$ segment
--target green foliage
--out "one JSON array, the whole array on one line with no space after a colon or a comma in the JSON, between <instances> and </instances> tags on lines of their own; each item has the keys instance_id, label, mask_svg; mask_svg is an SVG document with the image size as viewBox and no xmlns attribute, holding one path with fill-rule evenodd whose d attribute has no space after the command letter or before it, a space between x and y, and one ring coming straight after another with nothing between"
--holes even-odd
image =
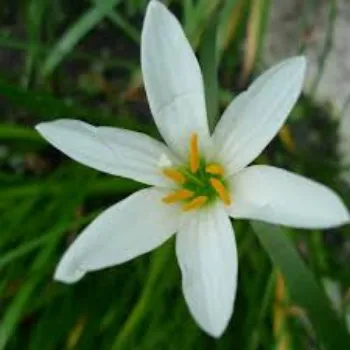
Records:
<instances>
[{"instance_id":1,"label":"green foliage","mask_svg":"<svg viewBox=\"0 0 350 350\"><path fill-rule=\"evenodd\" d=\"M341 317L345 317L346 297L341 300L341 309L336 316L323 292L321 282L325 276L338 284L343 296L350 283L348 252L345 246L348 228L328 231L292 232L293 243L277 229L255 224L257 236L246 222L236 221L234 225L238 247L240 265L238 291L234 315L224 336L218 340L210 339L196 326L186 307L181 290L181 279L174 252L174 240L170 241L154 252L122 265L87 275L80 283L66 286L51 280L54 270L61 255L84 226L103 210L142 186L130 180L104 175L75 163L54 150L36 132L32 126L41 121L62 118L76 118L100 125L114 125L157 135L142 91L139 70L139 39L146 1L117 0L65 1L30 0L7 5L8 15L2 14L4 25L0 25L0 96L1 101L0 144L0 298L0 349L218 349L264 349L279 348L280 338L274 333L277 275L276 265L281 269L288 289L284 301L285 335L289 338L293 349L308 349L311 343L323 345L327 349L341 349L347 336ZM183 23L189 38L198 51L207 85L207 105L214 125L220 109L238 92L236 88L244 58L239 51L245 43L251 2L239 0L211 1L168 1ZM316 179L337 190L350 205L349 189L339 181L339 164L335 149L337 123L332 121L326 106L317 106L311 99L303 98L293 112L288 125L295 142L295 150L289 149L281 137L275 140L258 161L288 168ZM261 61L260 50L264 36L263 30L259 33L254 63ZM269 1L264 1L261 17L263 23L268 15ZM82 75L86 84L91 83L93 89L81 89ZM290 311L297 306L308 312L294 313ZM330 0L330 18L333 19L334 2ZM219 67L220 74L219 87L215 78ZM11 54L10 64L1 60ZM328 53L330 37L323 50ZM305 260L293 249L294 244ZM17 33L25 30L24 38Z\"/></svg>"},{"instance_id":2,"label":"green foliage","mask_svg":"<svg viewBox=\"0 0 350 350\"><path fill-rule=\"evenodd\" d=\"M266 250L274 264L280 269L282 274L285 278L286 284L290 293L291 300L304 309L313 324L316 334L328 349L345 349L350 347L350 339L344 323L337 318L331 308L325 294L315 280L310 272L306 267L291 243L288 239L285 230L280 229L275 226L260 222L255 222L253 227L262 245Z\"/></svg>"}]
</instances>

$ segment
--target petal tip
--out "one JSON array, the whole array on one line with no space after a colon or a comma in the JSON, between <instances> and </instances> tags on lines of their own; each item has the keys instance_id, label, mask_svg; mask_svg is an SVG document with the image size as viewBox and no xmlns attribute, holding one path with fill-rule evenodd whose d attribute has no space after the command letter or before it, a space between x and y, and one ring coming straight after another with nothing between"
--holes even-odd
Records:
<instances>
[{"instance_id":1,"label":"petal tip","mask_svg":"<svg viewBox=\"0 0 350 350\"><path fill-rule=\"evenodd\" d=\"M164 3L160 1L156 0L151 0L148 5L146 11L146 13L144 19L144 27L142 31L142 35L145 31L145 28L149 26L154 27L156 28L168 23L168 21L173 21L173 20L177 21L177 19ZM160 31L163 28L159 28ZM142 39L141 37L141 41L142 43Z\"/></svg>"},{"instance_id":2,"label":"petal tip","mask_svg":"<svg viewBox=\"0 0 350 350\"><path fill-rule=\"evenodd\" d=\"M148 10L152 8L156 8L163 9L167 7L163 4L163 3L158 0L150 0L147 9Z\"/></svg>"},{"instance_id":3,"label":"petal tip","mask_svg":"<svg viewBox=\"0 0 350 350\"><path fill-rule=\"evenodd\" d=\"M52 121L50 122L42 122L38 124L35 126L35 130L45 139L51 143L51 141L50 141L52 137L53 134L54 136L57 131L57 129L54 124L56 122Z\"/></svg>"},{"instance_id":4,"label":"petal tip","mask_svg":"<svg viewBox=\"0 0 350 350\"><path fill-rule=\"evenodd\" d=\"M40 123L34 126L36 127L34 127L41 135L44 132L45 128L48 123L47 122L44 122Z\"/></svg>"},{"instance_id":5,"label":"petal tip","mask_svg":"<svg viewBox=\"0 0 350 350\"><path fill-rule=\"evenodd\" d=\"M164 4L157 0L151 0L147 6L143 22L143 26L141 34L141 64L142 66L144 48L146 43L151 39L148 38L152 36L152 30L162 30L157 28L161 26L163 21L163 17L168 15L173 16Z\"/></svg>"},{"instance_id":6,"label":"petal tip","mask_svg":"<svg viewBox=\"0 0 350 350\"><path fill-rule=\"evenodd\" d=\"M335 200L333 204L333 219L329 226L330 228L334 227L338 227L342 226L347 225L350 223L350 213L341 198L335 193Z\"/></svg>"},{"instance_id":7,"label":"petal tip","mask_svg":"<svg viewBox=\"0 0 350 350\"><path fill-rule=\"evenodd\" d=\"M285 59L275 66L278 70L284 70L288 75L300 78L304 78L306 71L307 61L305 56L299 55L301 56L296 56L288 58ZM272 69L274 68L273 66Z\"/></svg>"},{"instance_id":8,"label":"petal tip","mask_svg":"<svg viewBox=\"0 0 350 350\"><path fill-rule=\"evenodd\" d=\"M41 135L45 136L46 133L51 132L57 130L57 126L58 127L66 126L64 124L65 120L63 119L57 119L57 120L45 122L42 122L36 125L35 128Z\"/></svg>"},{"instance_id":9,"label":"petal tip","mask_svg":"<svg viewBox=\"0 0 350 350\"><path fill-rule=\"evenodd\" d=\"M210 330L206 330L207 333L214 338L219 339L223 334L226 328L226 324L225 327L218 328L214 328Z\"/></svg>"},{"instance_id":10,"label":"petal tip","mask_svg":"<svg viewBox=\"0 0 350 350\"><path fill-rule=\"evenodd\" d=\"M350 214L345 207L344 220L342 224L342 225L346 225L350 224Z\"/></svg>"},{"instance_id":11,"label":"petal tip","mask_svg":"<svg viewBox=\"0 0 350 350\"><path fill-rule=\"evenodd\" d=\"M168 9L167 8L164 4L157 0L151 0L148 5L146 10L145 21L148 16L152 15L153 12L156 13L155 11L159 11L159 13L158 15L165 12L168 13L169 13Z\"/></svg>"},{"instance_id":12,"label":"petal tip","mask_svg":"<svg viewBox=\"0 0 350 350\"><path fill-rule=\"evenodd\" d=\"M56 270L54 276L54 280L68 284L72 284L78 281L83 278L86 273L86 271L81 269L76 269L73 271L68 271L65 265L60 263Z\"/></svg>"},{"instance_id":13,"label":"petal tip","mask_svg":"<svg viewBox=\"0 0 350 350\"><path fill-rule=\"evenodd\" d=\"M229 319L228 317L224 322L210 323L212 324L208 325L199 324L202 329L209 335L214 338L218 339L222 336L226 329L230 320L232 313L231 311Z\"/></svg>"},{"instance_id":14,"label":"petal tip","mask_svg":"<svg viewBox=\"0 0 350 350\"><path fill-rule=\"evenodd\" d=\"M291 58L290 61L291 68L297 73L301 75L301 76L305 76L307 61L305 56L298 56Z\"/></svg>"},{"instance_id":15,"label":"petal tip","mask_svg":"<svg viewBox=\"0 0 350 350\"><path fill-rule=\"evenodd\" d=\"M35 128L38 133L50 143L54 145L53 140L56 139L56 135L62 130L62 125L64 128L64 124L61 122L63 121L59 119L57 120L45 122L42 122L36 125Z\"/></svg>"},{"instance_id":16,"label":"petal tip","mask_svg":"<svg viewBox=\"0 0 350 350\"><path fill-rule=\"evenodd\" d=\"M74 283L83 278L88 271L87 269L82 267L81 263L77 262L77 256L73 252L72 247L74 247L74 243L67 251L63 256L58 265L55 271L54 276L54 280L62 282L68 284Z\"/></svg>"}]
</instances>

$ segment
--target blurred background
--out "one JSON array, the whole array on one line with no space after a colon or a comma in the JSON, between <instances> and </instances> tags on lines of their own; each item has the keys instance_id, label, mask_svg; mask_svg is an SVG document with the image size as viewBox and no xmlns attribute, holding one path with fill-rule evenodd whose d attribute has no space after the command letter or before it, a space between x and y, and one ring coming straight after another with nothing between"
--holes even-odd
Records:
<instances>
[{"instance_id":1,"label":"blurred background","mask_svg":"<svg viewBox=\"0 0 350 350\"><path fill-rule=\"evenodd\" d=\"M235 313L223 337L217 341L204 334L195 324L187 309L181 290L181 276L175 259L173 239L154 252L122 265L89 274L79 283L67 286L53 281L52 276L59 258L85 225L104 209L143 186L130 180L104 175L70 160L45 142L33 128L37 123L58 118L76 118L98 125L110 125L141 131L159 138L152 120L144 93L140 68L140 34L147 0L30 0L26 1L2 1L0 16L0 349L279 349L320 349L311 324L304 310L290 301L281 276L275 269L247 222L235 221L240 267ZM306 54L309 61L305 92L292 112L287 124L257 161L285 168L319 181L337 191L350 207L350 98L350 6L347 0L175 0L165 2L180 20L201 62L206 62L209 23L215 15L218 19L217 51L219 87L218 94L221 111L260 72L280 59L300 53ZM317 231L289 230L290 235L304 260L327 292L336 313L350 324L350 250L349 225L335 230Z\"/></svg>"}]
</instances>

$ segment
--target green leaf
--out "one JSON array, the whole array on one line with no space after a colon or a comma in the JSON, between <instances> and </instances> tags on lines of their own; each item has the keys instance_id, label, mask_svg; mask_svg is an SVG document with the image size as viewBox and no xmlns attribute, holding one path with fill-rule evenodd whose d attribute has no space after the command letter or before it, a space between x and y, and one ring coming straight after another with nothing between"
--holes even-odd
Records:
<instances>
[{"instance_id":1,"label":"green leaf","mask_svg":"<svg viewBox=\"0 0 350 350\"><path fill-rule=\"evenodd\" d=\"M36 256L30 267L28 265L28 275L24 278L19 291L13 299L6 312L2 317L0 324L0 350L5 349L14 334L22 316L25 312L31 298L38 290L39 285L42 279L47 279L47 273L52 274L51 267L48 261L54 252L61 237L67 229L69 224L74 216L74 212L79 204L83 201L87 193L88 184L93 182L96 174L90 171L90 174L86 173L85 181L85 186L80 186L81 182L81 174L79 173L73 175L71 181L69 188L61 194L59 199L56 203L55 212L63 214L58 217L57 223L52 223L52 228L45 235L51 238L46 243L45 248L40 251Z\"/></svg>"},{"instance_id":2,"label":"green leaf","mask_svg":"<svg viewBox=\"0 0 350 350\"><path fill-rule=\"evenodd\" d=\"M116 11L109 11L107 14L107 18L109 18L111 22L115 24L115 25L123 30L125 34L137 44L141 43L140 42L140 34L138 30L126 19ZM90 0L91 3L97 5L95 6L99 6L99 0Z\"/></svg>"},{"instance_id":3,"label":"green leaf","mask_svg":"<svg viewBox=\"0 0 350 350\"><path fill-rule=\"evenodd\" d=\"M148 133L149 135L159 137L154 125L140 123L138 119L131 115L114 117L110 114L99 110L82 107L78 104L72 101L61 100L53 96L46 93L28 91L10 84L0 79L0 96L4 96L13 103L25 108L26 111L33 113L44 120L51 120L61 118L68 118L81 119L88 122L99 125L111 125ZM37 141L37 137L29 132L25 132L19 128L4 125L0 127L0 141L2 136L8 142L11 136L18 138L28 136L28 142Z\"/></svg>"},{"instance_id":4,"label":"green leaf","mask_svg":"<svg viewBox=\"0 0 350 350\"><path fill-rule=\"evenodd\" d=\"M211 130L212 132L218 119L219 108L218 99L218 87L217 64L217 31L219 14L217 9L212 16L210 22L203 35L200 47L200 59L203 76L205 92L207 112L210 131Z\"/></svg>"},{"instance_id":5,"label":"green leaf","mask_svg":"<svg viewBox=\"0 0 350 350\"><path fill-rule=\"evenodd\" d=\"M140 295L139 299L131 311L130 311L127 319L123 326L118 333L112 348L114 350L126 348L125 343L127 342L128 338L132 336L133 332L137 326L145 316L149 307L150 301L154 295L154 291L157 287L157 281L159 284L159 278L166 265L170 255L172 253L173 247L169 240L165 245L160 248L153 254L147 280Z\"/></svg>"},{"instance_id":6,"label":"green leaf","mask_svg":"<svg viewBox=\"0 0 350 350\"><path fill-rule=\"evenodd\" d=\"M44 62L42 67L41 74L44 77L49 76L65 57L71 52L81 39L97 25L111 10L120 0L108 0L103 2L99 2L98 6L93 7L84 13L62 36Z\"/></svg>"},{"instance_id":7,"label":"green leaf","mask_svg":"<svg viewBox=\"0 0 350 350\"><path fill-rule=\"evenodd\" d=\"M222 0L214 0L209 2L206 0L199 0L194 7L193 4L187 4L187 8L185 13L185 21L184 26L185 32L190 41L193 48L197 48L201 40L201 36L203 35L203 31L207 28L209 22L212 17L216 12L221 4Z\"/></svg>"},{"instance_id":8,"label":"green leaf","mask_svg":"<svg viewBox=\"0 0 350 350\"><path fill-rule=\"evenodd\" d=\"M0 143L15 143L17 147L21 142L25 146L27 150L30 149L35 149L47 144L47 142L33 129L31 129L17 125L9 125L5 124L5 125L0 124Z\"/></svg>"},{"instance_id":9,"label":"green leaf","mask_svg":"<svg viewBox=\"0 0 350 350\"><path fill-rule=\"evenodd\" d=\"M218 26L218 52L219 62L225 50L227 38L231 36L233 30L234 32L237 24L238 26L239 22L238 20L240 13L236 8L238 0L226 0L223 4L222 10L221 11L220 18ZM233 14L237 15L237 19L232 19ZM243 21L240 22L244 23Z\"/></svg>"},{"instance_id":10,"label":"green leaf","mask_svg":"<svg viewBox=\"0 0 350 350\"><path fill-rule=\"evenodd\" d=\"M76 103L71 100L63 100L46 93L29 91L10 84L0 79L0 96L4 96L13 103L22 107L27 111L32 113L44 120L51 120L61 118L68 118L81 119L94 124L103 125L111 125L138 131L146 132L153 136L157 135L156 130L154 125L140 123L138 119L131 115L115 117L108 113L97 109L85 108ZM3 126L4 130L0 131L0 137L9 138L9 133L16 137L24 136L24 132L15 127ZM36 141L36 136L29 136L28 141Z\"/></svg>"},{"instance_id":11,"label":"green leaf","mask_svg":"<svg viewBox=\"0 0 350 350\"><path fill-rule=\"evenodd\" d=\"M326 349L332 350L337 349L350 349L350 337L343 322L338 318L332 309L323 289L317 282L309 269L308 269L285 232L281 228L266 223L258 222L252 222L252 225L261 243L265 249L273 263L281 270L292 301L304 309L312 324L316 333L318 339Z\"/></svg>"},{"instance_id":12,"label":"green leaf","mask_svg":"<svg viewBox=\"0 0 350 350\"><path fill-rule=\"evenodd\" d=\"M62 101L46 93L31 92L8 83L6 81L0 80L0 95L5 97L13 103L25 108L27 110L45 119L68 118L68 117L77 118L82 118L88 121L98 121L102 124L104 119L106 119L106 115L98 111L85 109L76 104L71 101Z\"/></svg>"},{"instance_id":13,"label":"green leaf","mask_svg":"<svg viewBox=\"0 0 350 350\"><path fill-rule=\"evenodd\" d=\"M28 30L28 49L25 62L25 67L24 72L22 76L22 85L27 88L28 88L31 78L34 72L37 62L38 55L40 51L41 35L41 31L43 23L45 18L44 14L48 4L48 0L32 0L27 2L26 11L26 26Z\"/></svg>"},{"instance_id":14,"label":"green leaf","mask_svg":"<svg viewBox=\"0 0 350 350\"><path fill-rule=\"evenodd\" d=\"M104 57L103 55L96 53L90 53L82 51L76 49L67 55L67 59L74 60L82 61L92 63L98 62L100 64L104 67L109 69L113 68L117 68L122 69L129 71L133 71L139 66L130 59L132 58L125 59L118 57ZM13 34L3 33L0 32L0 46L9 50L21 51L26 52L31 50L30 43L24 40L19 39L15 36ZM38 55L45 56L52 51L52 47L46 44L42 43L37 43ZM4 75L4 72L1 73Z\"/></svg>"}]
</instances>

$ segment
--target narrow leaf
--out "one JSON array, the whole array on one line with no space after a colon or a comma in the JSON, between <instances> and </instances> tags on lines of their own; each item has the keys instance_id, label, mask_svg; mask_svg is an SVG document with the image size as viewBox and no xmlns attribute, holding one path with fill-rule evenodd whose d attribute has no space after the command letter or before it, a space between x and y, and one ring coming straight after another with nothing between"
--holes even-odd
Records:
<instances>
[{"instance_id":1,"label":"narrow leaf","mask_svg":"<svg viewBox=\"0 0 350 350\"><path fill-rule=\"evenodd\" d=\"M97 6L91 8L87 11L64 33L46 59L43 64L41 75L45 77L49 76L68 54L73 50L80 40L96 26L111 10L120 0L108 0Z\"/></svg>"},{"instance_id":2,"label":"narrow leaf","mask_svg":"<svg viewBox=\"0 0 350 350\"><path fill-rule=\"evenodd\" d=\"M5 97L14 104L24 108L26 111L34 114L42 120L51 120L59 118L68 118L81 119L97 125L114 125L120 127L133 129L133 130L146 132L151 135L155 135L155 128L153 125L141 124L139 120L130 115L126 116L121 116L115 117L107 112L96 109L86 108L79 105L71 100L65 100L59 99L47 93L28 91L24 89L8 83L0 79L0 96ZM6 130L0 131L0 137L6 137L6 132L11 132L11 127ZM33 140L30 141L35 141L36 137L26 135ZM20 136L24 136L23 131ZM12 132L16 132L13 128Z\"/></svg>"},{"instance_id":3,"label":"narrow leaf","mask_svg":"<svg viewBox=\"0 0 350 350\"><path fill-rule=\"evenodd\" d=\"M210 131L213 131L218 118L219 109L218 102L218 87L217 64L217 42L218 12L217 9L212 16L210 22L203 35L200 47L200 61L203 74L208 119Z\"/></svg>"},{"instance_id":4,"label":"narrow leaf","mask_svg":"<svg viewBox=\"0 0 350 350\"><path fill-rule=\"evenodd\" d=\"M317 282L309 269L308 269L285 232L279 227L260 222L252 222L252 226L258 237L273 263L279 268L284 278L291 300L299 306L304 309L312 324L318 339L326 349L330 350L339 349L350 349L350 337L343 322L338 318L332 309L323 289Z\"/></svg>"}]
</instances>

